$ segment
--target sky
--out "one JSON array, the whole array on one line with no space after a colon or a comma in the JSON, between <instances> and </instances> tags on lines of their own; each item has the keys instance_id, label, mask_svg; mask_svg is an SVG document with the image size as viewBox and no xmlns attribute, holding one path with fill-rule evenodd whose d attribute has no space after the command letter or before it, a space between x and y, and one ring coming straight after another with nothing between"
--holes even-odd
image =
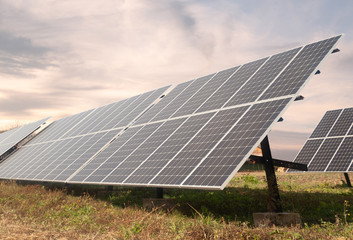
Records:
<instances>
[{"instance_id":1,"label":"sky","mask_svg":"<svg viewBox=\"0 0 353 240\"><path fill-rule=\"evenodd\" d=\"M289 0L283 1L267 0L263 1L247 0L234 1L196 0L116 0L94 1L82 0L68 1L0 0L0 130L51 116L54 120L117 101L170 84L176 84L248 62L299 46L343 33L345 34L337 47L342 51L329 57L320 67L321 74L313 77L301 93L306 99L292 104L283 116L284 121L275 125L269 136L274 157L286 160L292 160L327 110L353 106L353 2L349 0L332 1L324 0Z\"/></svg>"}]
</instances>

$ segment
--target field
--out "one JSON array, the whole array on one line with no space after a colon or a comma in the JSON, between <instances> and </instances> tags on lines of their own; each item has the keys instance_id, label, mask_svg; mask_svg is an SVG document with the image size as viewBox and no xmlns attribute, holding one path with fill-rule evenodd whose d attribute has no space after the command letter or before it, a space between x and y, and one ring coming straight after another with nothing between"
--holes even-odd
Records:
<instances>
[{"instance_id":1,"label":"field","mask_svg":"<svg viewBox=\"0 0 353 240\"><path fill-rule=\"evenodd\" d=\"M173 198L176 204L175 208L167 213L157 208L149 211L142 208L142 198L155 197L155 189L139 188L114 188L113 192L98 191L94 189L63 189L37 185L20 185L13 182L0 182L0 239L7 239L353 239L353 206L353 190L346 186L343 174L313 174L301 173L291 174L277 173L283 207L285 211L296 212L301 214L303 225L290 227L265 227L254 228L252 221L252 212L266 212L267 187L263 171L253 173L238 173L224 191L205 191L165 189L164 198Z\"/></svg>"}]
</instances>

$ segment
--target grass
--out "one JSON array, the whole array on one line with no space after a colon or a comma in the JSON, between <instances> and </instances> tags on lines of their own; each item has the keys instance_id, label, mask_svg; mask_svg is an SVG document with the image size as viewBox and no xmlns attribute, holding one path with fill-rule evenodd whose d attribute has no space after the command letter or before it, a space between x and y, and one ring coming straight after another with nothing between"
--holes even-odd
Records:
<instances>
[{"instance_id":1,"label":"grass","mask_svg":"<svg viewBox=\"0 0 353 240\"><path fill-rule=\"evenodd\" d=\"M176 206L171 212L164 212L158 209L148 211L142 208L142 197L154 197L156 189L140 188L115 188L114 193L97 192L92 189L84 189L64 190L35 185L20 185L13 182L1 182L0 187L0 239L7 239L186 239L353 239L353 209L350 204L353 200L353 190L345 186L343 174L278 174L278 179L284 211L299 212L303 220L304 226L256 228L252 225L252 213L266 211L267 188L264 174L259 172L248 174L237 174L226 189L222 191L205 191L193 190L165 189L165 197L173 198Z\"/></svg>"}]
</instances>

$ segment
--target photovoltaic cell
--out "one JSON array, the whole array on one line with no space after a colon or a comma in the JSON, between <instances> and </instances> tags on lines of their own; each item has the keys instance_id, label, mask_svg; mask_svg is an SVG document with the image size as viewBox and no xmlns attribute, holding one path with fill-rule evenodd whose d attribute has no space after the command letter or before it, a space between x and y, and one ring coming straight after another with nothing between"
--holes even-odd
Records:
<instances>
[{"instance_id":1,"label":"photovoltaic cell","mask_svg":"<svg viewBox=\"0 0 353 240\"><path fill-rule=\"evenodd\" d=\"M328 136L341 136L346 135L346 134L352 125L353 121L353 108L347 108L349 109L344 109L343 111L334 125L330 132Z\"/></svg>"},{"instance_id":2,"label":"photovoltaic cell","mask_svg":"<svg viewBox=\"0 0 353 240\"><path fill-rule=\"evenodd\" d=\"M210 154L195 170L187 180L182 185L211 186L216 186L221 187L233 172L240 168L239 164L247 159L246 153L251 154L251 150L254 149L262 136L279 115L292 98L288 98L275 101L267 102L253 105L240 120L231 130L219 144Z\"/></svg>"},{"instance_id":3,"label":"photovoltaic cell","mask_svg":"<svg viewBox=\"0 0 353 240\"><path fill-rule=\"evenodd\" d=\"M156 150L152 155L144 157L140 160L144 160L128 178L123 183L138 183L147 184L168 162L171 159L189 142L196 133L202 129L209 120L216 113L205 113L207 114L198 115L190 117L160 146Z\"/></svg>"},{"instance_id":4,"label":"photovoltaic cell","mask_svg":"<svg viewBox=\"0 0 353 240\"><path fill-rule=\"evenodd\" d=\"M193 81L189 81L187 82L181 83L178 85L160 101L145 113L136 121L136 124L141 124L149 122L152 118L165 108L187 88Z\"/></svg>"},{"instance_id":5,"label":"photovoltaic cell","mask_svg":"<svg viewBox=\"0 0 353 240\"><path fill-rule=\"evenodd\" d=\"M83 165L79 172L69 180L74 181L82 181L87 178L91 179L90 178L91 173L96 176L92 178L92 181L98 182L102 180L109 172L117 166L121 162L116 158L114 157L114 153L115 153L125 146L125 144L129 142L130 139L138 133L143 126L138 126L140 127L136 127L130 128L124 132L102 152L90 161ZM162 123L156 124L151 126L156 128ZM144 141L140 137L141 142ZM136 140L135 143L136 145Z\"/></svg>"},{"instance_id":6,"label":"photovoltaic cell","mask_svg":"<svg viewBox=\"0 0 353 240\"><path fill-rule=\"evenodd\" d=\"M61 138L68 131L76 126L86 117L93 112L93 110L89 110L84 112L58 120L54 122L47 128L43 131L35 138L31 140L30 144L40 143L50 141L57 140Z\"/></svg>"},{"instance_id":7,"label":"photovoltaic cell","mask_svg":"<svg viewBox=\"0 0 353 240\"><path fill-rule=\"evenodd\" d=\"M97 152L115 136L119 130L104 132L95 134L91 137L66 159L62 161L59 165L55 167L54 171L42 179L49 180L58 180L63 181L67 179ZM57 169L63 169L59 174Z\"/></svg>"},{"instance_id":8,"label":"photovoltaic cell","mask_svg":"<svg viewBox=\"0 0 353 240\"><path fill-rule=\"evenodd\" d=\"M311 135L310 138L316 138L325 137L328 133L333 125L336 121L342 110L341 109L339 110L335 110L326 112L326 113L317 126Z\"/></svg>"},{"instance_id":9,"label":"photovoltaic cell","mask_svg":"<svg viewBox=\"0 0 353 240\"><path fill-rule=\"evenodd\" d=\"M137 116L144 112L145 109L153 102L157 99L166 91L169 86L162 88L155 91L150 95L141 103L134 109L128 113L126 117L125 117L113 127L117 128L115 127L120 127L128 125L128 123L135 119Z\"/></svg>"},{"instance_id":10,"label":"photovoltaic cell","mask_svg":"<svg viewBox=\"0 0 353 240\"><path fill-rule=\"evenodd\" d=\"M153 91L147 92L143 94L133 97L127 101L122 101L95 109L95 111L82 121L79 126L65 135L67 137L76 136L94 132L112 129L116 128L120 128L126 126L136 118L150 105L157 99L166 91L168 87L164 87ZM101 116L105 116L98 121L97 120Z\"/></svg>"},{"instance_id":11,"label":"photovoltaic cell","mask_svg":"<svg viewBox=\"0 0 353 240\"><path fill-rule=\"evenodd\" d=\"M97 124L96 120L101 116L103 116L108 112L112 111L111 108L114 107L118 107L114 105L116 104L111 104L96 109L79 123L75 128L63 135L63 137L69 137L83 135L89 133L92 128ZM119 106L123 105L123 102L118 102Z\"/></svg>"},{"instance_id":12,"label":"photovoltaic cell","mask_svg":"<svg viewBox=\"0 0 353 240\"><path fill-rule=\"evenodd\" d=\"M312 75L319 64L341 36L337 36L332 38L307 45L290 64L283 72L266 91L261 97L260 99L266 99L288 95L296 93L303 85L310 75Z\"/></svg>"},{"instance_id":13,"label":"photovoltaic cell","mask_svg":"<svg viewBox=\"0 0 353 240\"><path fill-rule=\"evenodd\" d=\"M174 131L180 127L181 123L185 121L185 117L181 119L167 121L162 125L156 131L151 134L147 134L144 142L132 151L130 155L121 162L118 168L117 168L109 174L107 176L102 182L109 183L122 183L131 173L135 171L138 166L151 154L156 150L156 147L161 145L168 137L172 135Z\"/></svg>"},{"instance_id":14,"label":"photovoltaic cell","mask_svg":"<svg viewBox=\"0 0 353 240\"><path fill-rule=\"evenodd\" d=\"M173 158L166 158L162 165L160 163L159 169L164 168L159 174L155 174L152 184L173 184L177 185L183 182L183 181L206 155L210 151L214 148L217 143L241 117L250 106L242 107L219 111L191 141L185 146L183 150ZM169 163L168 162L169 159L173 159Z\"/></svg>"},{"instance_id":15,"label":"photovoltaic cell","mask_svg":"<svg viewBox=\"0 0 353 240\"><path fill-rule=\"evenodd\" d=\"M107 144L120 132L130 124L132 124L133 120L145 111L166 91L168 87L164 87L131 98L64 118L56 121L34 139L26 144L22 149L11 156L10 161L5 161L0 168L0 176L13 179L43 180L48 181L64 181L79 169Z\"/></svg>"},{"instance_id":16,"label":"photovoltaic cell","mask_svg":"<svg viewBox=\"0 0 353 240\"><path fill-rule=\"evenodd\" d=\"M327 171L346 171L353 160L353 137L348 137L344 139L344 140L338 151L333 158L331 163L326 170Z\"/></svg>"},{"instance_id":17,"label":"photovoltaic cell","mask_svg":"<svg viewBox=\"0 0 353 240\"><path fill-rule=\"evenodd\" d=\"M348 135L353 135L353 127L351 127L351 129L349 131Z\"/></svg>"},{"instance_id":18,"label":"photovoltaic cell","mask_svg":"<svg viewBox=\"0 0 353 240\"><path fill-rule=\"evenodd\" d=\"M183 106L183 104L187 101L211 79L215 74L212 74L207 76L199 78L194 81L179 95L171 102L167 105L167 108L165 108L154 117L153 117L151 121L156 121L160 120L167 119L175 113L179 108Z\"/></svg>"},{"instance_id":19,"label":"photovoltaic cell","mask_svg":"<svg viewBox=\"0 0 353 240\"><path fill-rule=\"evenodd\" d=\"M236 91L255 73L268 58L264 58L241 66L239 70L234 74L223 84L221 88L217 89L211 97L204 103L201 106L196 112L202 112L215 109L221 108Z\"/></svg>"},{"instance_id":20,"label":"photovoltaic cell","mask_svg":"<svg viewBox=\"0 0 353 240\"><path fill-rule=\"evenodd\" d=\"M37 130L40 126L46 122L49 118L45 118L35 122L27 124L23 126L16 128L13 129L0 134L0 160L2 155L18 144L31 134Z\"/></svg>"},{"instance_id":21,"label":"photovoltaic cell","mask_svg":"<svg viewBox=\"0 0 353 240\"><path fill-rule=\"evenodd\" d=\"M119 138L115 141L107 148L103 151L97 155L97 157L90 162L82 171L88 170L94 166L95 164L99 165L93 172L86 176L85 182L101 182L108 176L126 160L140 145L144 143L149 136L153 134L156 130L160 128L163 122L146 125L142 127L132 128L127 130L122 136L128 140L125 143L119 142ZM81 171L77 174L79 175ZM71 180L75 180L74 178Z\"/></svg>"},{"instance_id":22,"label":"photovoltaic cell","mask_svg":"<svg viewBox=\"0 0 353 240\"><path fill-rule=\"evenodd\" d=\"M239 65L238 67L236 67L219 72L208 82L193 96L175 113L174 113L172 117L176 117L191 114L197 109L199 108L201 104L205 102L213 93L213 92L221 86L227 79L239 69Z\"/></svg>"},{"instance_id":23,"label":"photovoltaic cell","mask_svg":"<svg viewBox=\"0 0 353 240\"><path fill-rule=\"evenodd\" d=\"M308 163L308 159L312 159L315 154L324 140L322 139L315 139L313 140L308 140L298 155L295 160L295 162L299 163L306 164Z\"/></svg>"},{"instance_id":24,"label":"photovoltaic cell","mask_svg":"<svg viewBox=\"0 0 353 240\"><path fill-rule=\"evenodd\" d=\"M293 58L298 52L301 48L297 48L292 50L272 56L261 68L253 77L249 79L235 95L227 102L226 106L231 106L244 103L251 102L255 101L261 94L266 88L277 76L284 68Z\"/></svg>"},{"instance_id":25,"label":"photovoltaic cell","mask_svg":"<svg viewBox=\"0 0 353 240\"><path fill-rule=\"evenodd\" d=\"M325 139L323 143L319 149L317 153L308 167L309 172L310 171L324 171L334 154L338 148L339 145L343 139L344 138L332 138L330 139Z\"/></svg>"},{"instance_id":26,"label":"photovoltaic cell","mask_svg":"<svg viewBox=\"0 0 353 240\"><path fill-rule=\"evenodd\" d=\"M308 164L308 171L333 172L345 172L352 171L353 151L353 134L349 133L353 125L353 108L348 108L344 109L340 109L327 111L314 131L311 135L308 140L299 153L294 162Z\"/></svg>"},{"instance_id":27,"label":"photovoltaic cell","mask_svg":"<svg viewBox=\"0 0 353 240\"><path fill-rule=\"evenodd\" d=\"M21 177L27 179L42 180L40 179L52 180L56 177L60 177L59 174L52 174L53 171L57 172L61 170L61 175L64 175L76 168L77 163L80 167L83 161L84 162L94 155L100 148L110 140L117 134L119 130L115 130L107 132L103 132L95 134L86 135L82 137L76 137L68 140L64 140L58 141L53 142L46 154L36 159L34 163L32 161L32 166L28 171L21 171L22 173ZM37 168L32 167L36 165Z\"/></svg>"}]
</instances>

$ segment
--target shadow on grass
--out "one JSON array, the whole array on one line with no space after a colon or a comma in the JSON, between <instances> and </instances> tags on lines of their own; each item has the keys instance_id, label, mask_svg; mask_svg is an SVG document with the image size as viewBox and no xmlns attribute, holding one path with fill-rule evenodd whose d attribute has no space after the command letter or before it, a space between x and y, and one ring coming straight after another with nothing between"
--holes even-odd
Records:
<instances>
[{"instance_id":1,"label":"shadow on grass","mask_svg":"<svg viewBox=\"0 0 353 240\"><path fill-rule=\"evenodd\" d=\"M255 189L247 187L229 187L221 191L192 190L178 189L164 189L164 198L170 198L174 199L175 207L173 211L177 211L184 215L192 217L197 214L194 209L205 216L210 216L219 220L224 219L228 221L236 220L253 223L252 214L255 212L267 212L267 199L268 197L267 188L259 189ZM288 212L296 212L300 214L304 223L311 224L319 223L323 221L330 222L335 222L340 219L344 219L344 214L353 213L353 208L349 207L344 210L344 201L353 202L353 191L338 191L334 193L316 192L312 192L308 191L280 191L283 209ZM72 186L67 189L67 193L74 195L89 194L95 198L109 202L118 207L122 208L132 206L142 207L142 198L156 198L156 189L152 188L136 188L114 187L114 191L107 191L107 188L94 186L85 186L85 189L80 186ZM334 186L334 188L341 189L345 189L348 187L344 184ZM352 221L352 218L348 217L348 221Z\"/></svg>"}]
</instances>

